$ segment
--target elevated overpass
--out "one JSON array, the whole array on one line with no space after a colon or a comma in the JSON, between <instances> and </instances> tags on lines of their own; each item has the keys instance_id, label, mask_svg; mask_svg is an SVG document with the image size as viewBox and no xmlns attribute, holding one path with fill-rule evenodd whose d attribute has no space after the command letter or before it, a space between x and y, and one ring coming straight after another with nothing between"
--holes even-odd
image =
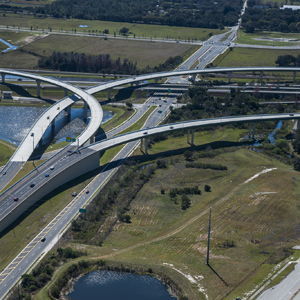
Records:
<instances>
[{"instance_id":1,"label":"elevated overpass","mask_svg":"<svg viewBox=\"0 0 300 300\"><path fill-rule=\"evenodd\" d=\"M178 130L192 130L199 127L225 125L237 123L252 123L275 120L288 120L300 118L300 113L292 113L288 114L260 115L205 119L169 124L145 129L125 134L101 141L75 151L71 154L66 154L62 157L56 156L53 161L54 170L49 170L49 164L46 162L30 173L2 194L0 198L0 232L20 216L24 211L51 191L63 184L85 173L93 170L99 167L100 151L106 150L110 148L136 140L143 139L146 145L149 136L155 135ZM17 202L13 201L14 197L20 197ZM44 176L50 172L50 177ZM34 188L29 186L34 183Z\"/></svg>"}]
</instances>

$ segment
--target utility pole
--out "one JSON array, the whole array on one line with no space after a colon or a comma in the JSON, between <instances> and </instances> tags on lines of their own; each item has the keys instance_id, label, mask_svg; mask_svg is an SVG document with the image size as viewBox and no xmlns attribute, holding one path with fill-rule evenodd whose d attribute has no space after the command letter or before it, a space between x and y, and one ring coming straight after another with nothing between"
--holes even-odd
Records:
<instances>
[{"instance_id":1,"label":"utility pole","mask_svg":"<svg viewBox=\"0 0 300 300\"><path fill-rule=\"evenodd\" d=\"M211 207L210 207L209 222L208 235L208 239L207 254L207 265L209 265L209 255L210 241L210 237L211 221Z\"/></svg>"}]
</instances>

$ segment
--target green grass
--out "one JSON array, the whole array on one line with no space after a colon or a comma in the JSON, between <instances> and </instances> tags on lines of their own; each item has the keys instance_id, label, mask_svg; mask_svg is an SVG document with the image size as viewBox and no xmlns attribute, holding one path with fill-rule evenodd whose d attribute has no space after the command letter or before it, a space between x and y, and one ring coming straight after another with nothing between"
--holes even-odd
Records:
<instances>
[{"instance_id":1,"label":"green grass","mask_svg":"<svg viewBox=\"0 0 300 300\"><path fill-rule=\"evenodd\" d=\"M265 31L257 33L245 33L244 31L240 30L238 32L237 39L234 41L239 44L261 45L276 46L299 46L299 38L299 34L295 33L289 33L271 32L267 32ZM265 39L274 38L283 38L294 39L298 40L298 41L288 42L284 42L268 40L257 40L257 38L267 38Z\"/></svg>"},{"instance_id":2,"label":"green grass","mask_svg":"<svg viewBox=\"0 0 300 300\"><path fill-rule=\"evenodd\" d=\"M34 34L36 33L24 32L18 32L17 28L16 31L10 31L1 29L0 32L0 38L1 38L10 43L14 45L17 45L22 46L31 41L36 39L40 38L40 35Z\"/></svg>"},{"instance_id":3,"label":"green grass","mask_svg":"<svg viewBox=\"0 0 300 300\"><path fill-rule=\"evenodd\" d=\"M126 58L137 63L137 68L143 68L147 66L153 67L166 61L171 56L181 55L190 49L193 45L175 44L171 46L167 43L162 43L138 41L132 41L108 39L107 40L93 37L83 37L69 36L51 35L47 37L23 47L23 51L29 51L37 53L38 55L47 56L51 55L53 51L86 53L88 55L96 55L109 53L112 59L116 59L120 57L122 61Z\"/></svg>"},{"instance_id":4,"label":"green grass","mask_svg":"<svg viewBox=\"0 0 300 300\"><path fill-rule=\"evenodd\" d=\"M294 50L262 49L239 48L233 48L233 50L229 52L227 56L218 64L218 67L240 67L263 66L276 66L275 62L279 55L286 55L288 54L296 56L299 54L299 50Z\"/></svg>"},{"instance_id":5,"label":"green grass","mask_svg":"<svg viewBox=\"0 0 300 300\"><path fill-rule=\"evenodd\" d=\"M14 152L17 147L16 146L2 140L0 140L0 164L1 166L6 164L11 156L12 156Z\"/></svg>"},{"instance_id":6,"label":"green grass","mask_svg":"<svg viewBox=\"0 0 300 300\"><path fill-rule=\"evenodd\" d=\"M59 30L71 32L76 29L78 33L88 33L89 29L91 32L102 31L101 32L108 28L110 34L116 33L118 34L120 29L124 27L128 28L131 35L135 34L137 39L145 37L188 40L189 39L205 40L208 38L208 34L211 33L214 35L223 33L227 31L227 28L222 31L217 29L197 28L185 27L167 26L157 25L139 24L120 22L98 21L87 20L69 19L69 20L53 18L50 17L43 19L27 15L17 16L13 14L6 14L7 17L1 18L1 25L12 27L12 26L24 28L24 27L29 28L32 26L33 28L44 29L48 32L48 27L52 27L52 30ZM88 28L80 28L79 25L88 25Z\"/></svg>"}]
</instances>

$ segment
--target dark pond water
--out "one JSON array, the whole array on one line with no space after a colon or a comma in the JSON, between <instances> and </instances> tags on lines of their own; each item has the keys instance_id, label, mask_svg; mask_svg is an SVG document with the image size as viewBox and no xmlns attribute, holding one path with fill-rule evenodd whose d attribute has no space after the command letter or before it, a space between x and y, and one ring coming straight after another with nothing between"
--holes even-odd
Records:
<instances>
[{"instance_id":1,"label":"dark pond water","mask_svg":"<svg viewBox=\"0 0 300 300\"><path fill-rule=\"evenodd\" d=\"M36 120L47 108L45 107L38 107L0 106L0 139L16 145L18 146ZM84 129L88 125L84 122L83 113L83 109L71 108L71 117L69 121L68 118L65 114L65 112L61 112L55 119L55 126L54 139L58 142L64 141L66 137L74 137ZM51 134L51 128L48 128L43 136L43 140L46 142L53 139L53 134ZM113 117L113 113L109 111L104 111L103 123ZM88 117L87 124L89 121L90 113L88 110Z\"/></svg>"},{"instance_id":2,"label":"dark pond water","mask_svg":"<svg viewBox=\"0 0 300 300\"><path fill-rule=\"evenodd\" d=\"M82 277L75 283L74 290L67 296L71 299L76 300L91 300L95 299L104 300L172 300L178 299L169 294L166 286L161 283L157 278L146 275L141 276L137 274L126 273L110 271L94 271Z\"/></svg>"}]
</instances>

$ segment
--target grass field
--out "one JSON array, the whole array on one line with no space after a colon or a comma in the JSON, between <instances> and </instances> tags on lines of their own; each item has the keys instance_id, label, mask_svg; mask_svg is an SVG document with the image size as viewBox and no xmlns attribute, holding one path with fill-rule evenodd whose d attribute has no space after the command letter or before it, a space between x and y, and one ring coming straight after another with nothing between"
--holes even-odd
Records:
<instances>
[{"instance_id":1,"label":"grass field","mask_svg":"<svg viewBox=\"0 0 300 300\"><path fill-rule=\"evenodd\" d=\"M4 141L0 140L0 164L1 166L6 164L14 152L16 148L17 147Z\"/></svg>"},{"instance_id":2,"label":"grass field","mask_svg":"<svg viewBox=\"0 0 300 300\"><path fill-rule=\"evenodd\" d=\"M143 68L147 66L153 67L166 61L171 56L182 55L191 48L191 45L179 44L175 44L170 47L170 45L166 43L121 40L107 39L108 40L92 37L84 37L62 36L51 35L47 37L23 47L23 51L30 51L42 56L47 56L51 55L53 51L86 53L84 54L91 55L105 54L109 53L112 59L116 59L120 57L122 61L126 58L137 63L138 68Z\"/></svg>"},{"instance_id":3,"label":"grass field","mask_svg":"<svg viewBox=\"0 0 300 300\"><path fill-rule=\"evenodd\" d=\"M167 26L158 25L138 24L132 23L88 20L68 19L69 20L59 19L49 17L44 19L26 15L6 14L6 17L1 17L0 25L12 27L14 25L17 31L17 27L26 28L30 28L32 25L33 29L45 29L47 32L49 27L52 27L52 31L56 31L71 32L76 29L77 33L101 32L108 28L110 34L114 33L119 34L119 30L124 27L129 28L129 35L133 36L135 33L136 38L141 37L163 38L187 40L190 39L205 40L208 38L208 34L211 33L214 35L226 32L227 29L222 30L217 29L199 28ZM87 25L89 28L80 28L79 25Z\"/></svg>"},{"instance_id":4,"label":"grass field","mask_svg":"<svg viewBox=\"0 0 300 300\"><path fill-rule=\"evenodd\" d=\"M182 154L173 156L170 152L181 147L182 153L187 149L194 149L186 144L186 137L178 137L154 144L150 150L147 164L154 163L151 153L162 156L167 155L167 169L157 169L155 173L143 187L130 204L131 224L118 222L101 247L70 243L72 247L88 251L88 259L101 258L127 266L139 266L169 275L177 282L189 299L205 299L204 293L211 299L222 299L231 300L253 290L271 274L275 273L278 262L285 257L284 248L299 244L297 215L300 206L298 201L300 188L297 183L300 179L300 172L293 171L291 167L267 156L244 148L231 148L213 158L196 159L204 163L222 164L228 167L228 171L193 169L184 167L186 162ZM204 144L215 147L213 141L235 141L246 132L244 130L223 129L195 134L195 145ZM202 195L190 195L192 202L191 207L184 211L180 209L180 196L176 205L168 196L170 188L194 187L196 184L202 191ZM208 213L209 207L212 207L212 226L210 260L211 270L206 264L206 256ZM257 179L247 180L265 169L277 168L265 174L260 174ZM223 248L223 242L234 241L235 247ZM204 184L210 184L212 192L208 193L204 191ZM280 279L291 271L290 267L280 275ZM293 260L298 258L299 252L289 258ZM41 299L43 291L34 299ZM138 148L134 155L141 155ZM165 194L161 194L161 189L165 189ZM224 280L219 278L216 273Z\"/></svg>"},{"instance_id":5,"label":"grass field","mask_svg":"<svg viewBox=\"0 0 300 300\"><path fill-rule=\"evenodd\" d=\"M296 56L299 54L299 50L280 50L276 49L272 50L268 49L262 49L240 48L233 48L233 50L229 52L227 56L218 64L218 67L240 67L263 66L276 66L275 61L279 55L286 55L288 54Z\"/></svg>"},{"instance_id":6,"label":"grass field","mask_svg":"<svg viewBox=\"0 0 300 300\"><path fill-rule=\"evenodd\" d=\"M271 32L261 31L263 32L256 33L250 34L252 33L245 33L244 31L240 30L239 29L235 42L239 44L261 45L278 46L299 46L299 34L295 33L289 33ZM276 38L295 39L295 41L287 42L276 41L268 40L257 40L257 38L262 38L269 39Z\"/></svg>"}]
</instances>

